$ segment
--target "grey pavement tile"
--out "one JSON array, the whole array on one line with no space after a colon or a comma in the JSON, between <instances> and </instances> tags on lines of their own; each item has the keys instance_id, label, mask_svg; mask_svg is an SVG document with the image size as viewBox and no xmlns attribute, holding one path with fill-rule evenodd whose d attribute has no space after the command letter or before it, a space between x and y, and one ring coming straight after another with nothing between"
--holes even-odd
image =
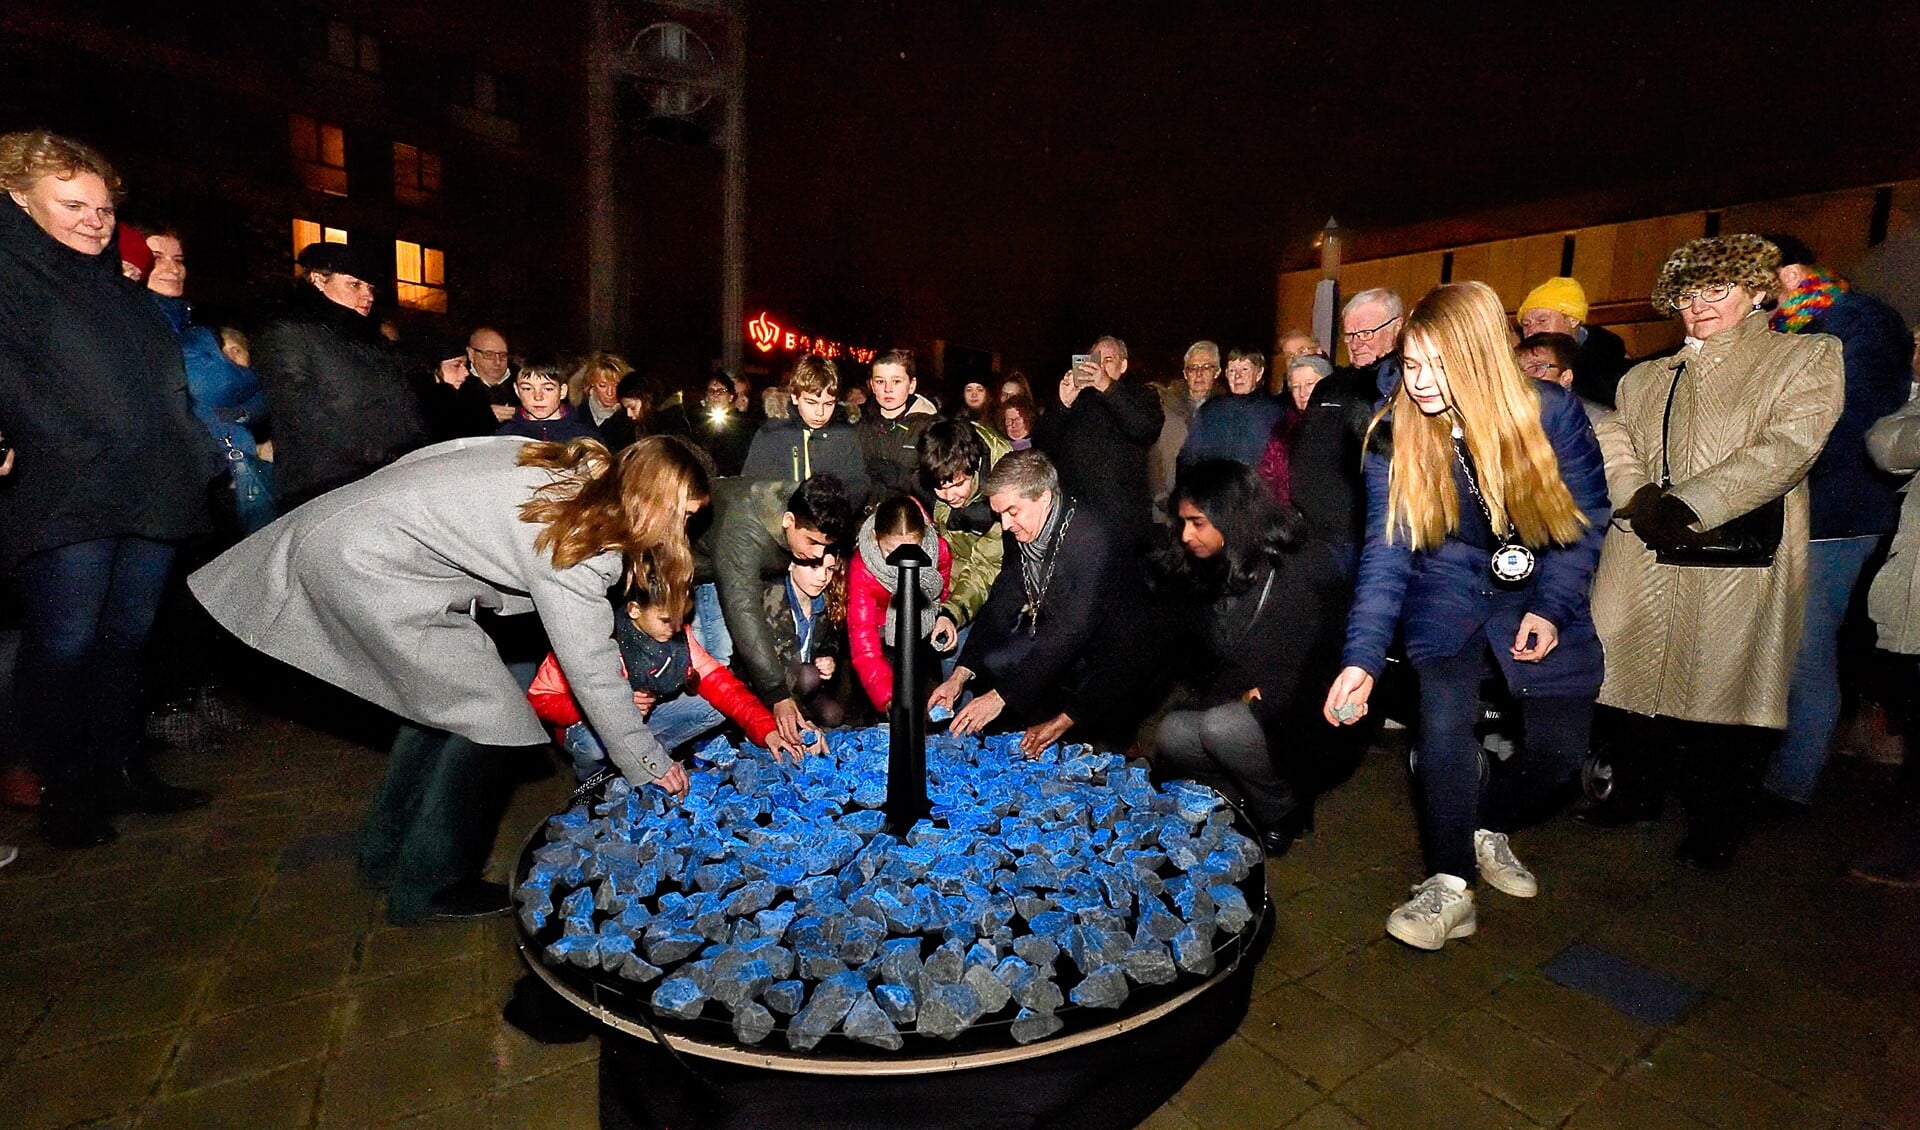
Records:
<instances>
[{"instance_id":1,"label":"grey pavement tile","mask_svg":"<svg viewBox=\"0 0 1920 1130\"><path fill-rule=\"evenodd\" d=\"M1279 1063L1236 1036L1222 1043L1171 1101L1180 1111L1202 1127L1233 1127L1248 1130L1283 1126L1318 1101L1319 1095Z\"/></svg>"},{"instance_id":2,"label":"grey pavement tile","mask_svg":"<svg viewBox=\"0 0 1920 1130\"><path fill-rule=\"evenodd\" d=\"M1289 986L1255 1000L1239 1032L1240 1036L1326 1092L1401 1050L1403 1043L1344 1007L1299 986Z\"/></svg>"},{"instance_id":3,"label":"grey pavement tile","mask_svg":"<svg viewBox=\"0 0 1920 1130\"><path fill-rule=\"evenodd\" d=\"M140 1130L287 1130L309 1126L322 1069L319 1058L280 1067L261 1076L234 1079L193 1090L165 1095L146 1109L139 1122Z\"/></svg>"},{"instance_id":4,"label":"grey pavement tile","mask_svg":"<svg viewBox=\"0 0 1920 1130\"><path fill-rule=\"evenodd\" d=\"M165 1088L172 1093L196 1090L218 1083L265 1074L288 1065L318 1058L326 1053L339 1001L337 994L326 994L277 1003L211 1018L189 1028Z\"/></svg>"},{"instance_id":5,"label":"grey pavement tile","mask_svg":"<svg viewBox=\"0 0 1920 1130\"><path fill-rule=\"evenodd\" d=\"M24 1130L57 1127L120 1115L129 1111L152 1091L173 1049L178 1034L173 1031L160 1031L84 1047L48 1056L18 1062L0 1074L0 1109L5 1111L9 1125Z\"/></svg>"},{"instance_id":6,"label":"grey pavement tile","mask_svg":"<svg viewBox=\"0 0 1920 1130\"><path fill-rule=\"evenodd\" d=\"M1334 1101L1369 1125L1405 1130L1508 1130L1535 1125L1517 1110L1476 1089L1418 1053L1406 1050L1355 1078L1335 1092Z\"/></svg>"},{"instance_id":7,"label":"grey pavement tile","mask_svg":"<svg viewBox=\"0 0 1920 1130\"><path fill-rule=\"evenodd\" d=\"M490 1030L498 1018L470 1018L387 1040L344 1047L330 1061L322 1084L318 1125L323 1128L349 1128L355 1130L448 1105L486 1093L492 1077Z\"/></svg>"},{"instance_id":8,"label":"grey pavement tile","mask_svg":"<svg viewBox=\"0 0 1920 1130\"><path fill-rule=\"evenodd\" d=\"M1613 1073L1649 1046L1658 1032L1620 1013L1595 998L1538 977L1521 977L1499 987L1481 1007L1605 1072Z\"/></svg>"},{"instance_id":9,"label":"grey pavement tile","mask_svg":"<svg viewBox=\"0 0 1920 1130\"><path fill-rule=\"evenodd\" d=\"M546 1130L595 1130L601 1125L598 1104L598 1063L590 1060L576 1063L555 1072L515 1084L492 1094L492 1125L500 1130L516 1130L521 1127L539 1126ZM457 1127L453 1130L471 1130Z\"/></svg>"},{"instance_id":10,"label":"grey pavement tile","mask_svg":"<svg viewBox=\"0 0 1920 1130\"><path fill-rule=\"evenodd\" d=\"M1838 1125L1840 1116L1834 1109L1793 1091L1687 1039L1675 1036L1663 1040L1646 1059L1631 1066L1621 1078L1642 1086L1698 1118L1713 1124L1752 1130L1807 1130Z\"/></svg>"},{"instance_id":11,"label":"grey pavement tile","mask_svg":"<svg viewBox=\"0 0 1920 1130\"><path fill-rule=\"evenodd\" d=\"M462 959L373 980L355 982L344 993L342 1017L343 1041L350 1044L378 1041L473 1015L484 1007L478 983L481 964L477 958Z\"/></svg>"},{"instance_id":12,"label":"grey pavement tile","mask_svg":"<svg viewBox=\"0 0 1920 1130\"><path fill-rule=\"evenodd\" d=\"M1540 1123L1551 1125L1559 1123L1608 1079L1605 1073L1511 1025L1488 1012L1474 1010L1429 1034L1415 1049L1483 1091L1492 1094Z\"/></svg>"}]
</instances>

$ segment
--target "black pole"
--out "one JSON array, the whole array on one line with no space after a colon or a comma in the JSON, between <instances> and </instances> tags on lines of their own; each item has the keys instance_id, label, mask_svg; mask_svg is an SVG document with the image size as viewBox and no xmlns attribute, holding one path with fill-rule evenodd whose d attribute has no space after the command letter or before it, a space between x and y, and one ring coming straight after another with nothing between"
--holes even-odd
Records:
<instances>
[{"instance_id":1,"label":"black pole","mask_svg":"<svg viewBox=\"0 0 1920 1130\"><path fill-rule=\"evenodd\" d=\"M917 543L907 543L889 554L887 564L896 568L897 583L891 606L895 614L893 695L889 719L890 725L888 792L884 807L889 830L901 836L931 810L926 788L925 703L919 695L919 623L924 601L919 582L920 570L933 564Z\"/></svg>"}]
</instances>

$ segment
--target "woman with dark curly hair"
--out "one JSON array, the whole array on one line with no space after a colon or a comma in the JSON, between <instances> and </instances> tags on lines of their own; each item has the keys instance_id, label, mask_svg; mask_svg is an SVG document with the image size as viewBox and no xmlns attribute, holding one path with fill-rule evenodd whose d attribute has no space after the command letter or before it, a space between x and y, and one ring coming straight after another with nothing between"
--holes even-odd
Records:
<instances>
[{"instance_id":1,"label":"woman with dark curly hair","mask_svg":"<svg viewBox=\"0 0 1920 1130\"><path fill-rule=\"evenodd\" d=\"M1251 468L1230 460L1202 460L1180 470L1170 496L1171 527L1181 549L1164 557L1159 573L1173 595L1195 600L1205 609L1191 620L1207 670L1197 707L1168 711L1158 726L1156 765L1165 772L1206 782L1242 803L1271 855L1283 854L1311 819L1312 799L1303 780L1311 753L1331 734L1317 716L1317 685L1332 674L1339 633L1340 582L1325 554L1299 551L1306 538L1300 515L1279 505Z\"/></svg>"}]
</instances>

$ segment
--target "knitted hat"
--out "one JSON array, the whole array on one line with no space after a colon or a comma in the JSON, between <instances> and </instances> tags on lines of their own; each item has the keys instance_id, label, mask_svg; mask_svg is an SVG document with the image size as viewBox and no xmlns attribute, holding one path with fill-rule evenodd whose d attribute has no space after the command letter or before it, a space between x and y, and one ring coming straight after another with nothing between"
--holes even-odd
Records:
<instances>
[{"instance_id":1,"label":"knitted hat","mask_svg":"<svg viewBox=\"0 0 1920 1130\"><path fill-rule=\"evenodd\" d=\"M1532 289L1517 308L1518 313L1535 308L1554 310L1574 320L1584 322L1589 315L1589 304L1582 285L1572 277L1554 277Z\"/></svg>"},{"instance_id":2,"label":"knitted hat","mask_svg":"<svg viewBox=\"0 0 1920 1130\"><path fill-rule=\"evenodd\" d=\"M1779 286L1780 253L1777 246L1757 235L1744 233L1691 240L1676 250L1661 268L1650 298L1654 310L1665 313L1678 313L1673 299L1688 292L1721 285L1739 285L1757 295L1773 293Z\"/></svg>"},{"instance_id":3,"label":"knitted hat","mask_svg":"<svg viewBox=\"0 0 1920 1130\"><path fill-rule=\"evenodd\" d=\"M1334 368L1328 359L1314 354L1307 354L1296 358L1288 366L1289 373L1292 369L1303 368L1310 368L1322 378L1331 377Z\"/></svg>"},{"instance_id":4,"label":"knitted hat","mask_svg":"<svg viewBox=\"0 0 1920 1130\"><path fill-rule=\"evenodd\" d=\"M327 242L316 242L305 247L296 258L297 264L311 272L346 275L369 282L377 281L375 275L371 273L359 255L347 244Z\"/></svg>"},{"instance_id":5,"label":"knitted hat","mask_svg":"<svg viewBox=\"0 0 1920 1130\"><path fill-rule=\"evenodd\" d=\"M138 270L140 277L143 281L150 272L156 258L147 244L145 233L130 224L121 223L117 226L116 235L119 257L122 263L131 265Z\"/></svg>"}]
</instances>

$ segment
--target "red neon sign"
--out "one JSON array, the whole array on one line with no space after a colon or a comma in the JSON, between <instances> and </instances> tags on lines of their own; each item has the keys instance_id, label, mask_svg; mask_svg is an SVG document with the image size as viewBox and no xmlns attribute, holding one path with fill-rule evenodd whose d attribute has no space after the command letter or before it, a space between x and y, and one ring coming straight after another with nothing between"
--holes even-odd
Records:
<instances>
[{"instance_id":1,"label":"red neon sign","mask_svg":"<svg viewBox=\"0 0 1920 1130\"><path fill-rule=\"evenodd\" d=\"M763 311L746 323L748 338L760 353L771 353L777 349L783 352L809 354L829 359L848 355L861 363L870 363L875 354L873 350L847 346L842 342L808 335L783 327Z\"/></svg>"}]
</instances>

